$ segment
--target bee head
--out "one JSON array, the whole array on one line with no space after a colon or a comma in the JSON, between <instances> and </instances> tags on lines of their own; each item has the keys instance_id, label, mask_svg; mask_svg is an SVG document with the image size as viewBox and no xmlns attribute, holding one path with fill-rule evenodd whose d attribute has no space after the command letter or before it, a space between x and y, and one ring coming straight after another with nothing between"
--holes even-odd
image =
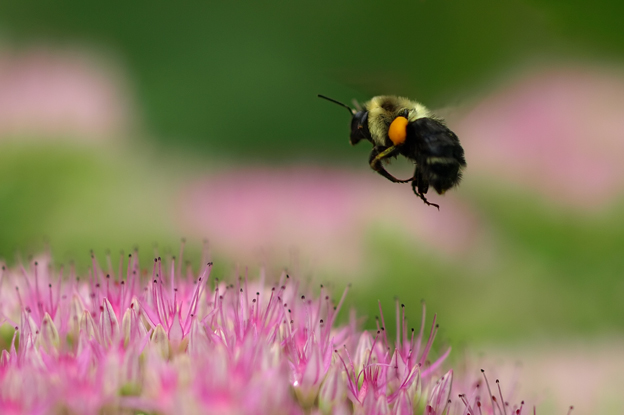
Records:
<instances>
[{"instance_id":1,"label":"bee head","mask_svg":"<svg viewBox=\"0 0 624 415\"><path fill-rule=\"evenodd\" d=\"M353 146L363 139L370 141L372 141L368 125L368 110L362 110L356 111L345 104L331 98L319 94L318 97L322 98L341 106L347 109L352 118L351 123L350 142Z\"/></svg>"},{"instance_id":2,"label":"bee head","mask_svg":"<svg viewBox=\"0 0 624 415\"><path fill-rule=\"evenodd\" d=\"M363 139L371 141L371 136L369 131L368 122L368 111L363 110L353 114L351 125L350 142L353 146Z\"/></svg>"}]
</instances>

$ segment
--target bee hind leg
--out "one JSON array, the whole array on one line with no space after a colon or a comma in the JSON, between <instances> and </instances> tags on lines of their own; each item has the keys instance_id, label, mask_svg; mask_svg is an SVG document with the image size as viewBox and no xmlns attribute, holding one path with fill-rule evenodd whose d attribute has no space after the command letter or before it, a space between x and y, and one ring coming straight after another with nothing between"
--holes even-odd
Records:
<instances>
[{"instance_id":1,"label":"bee hind leg","mask_svg":"<svg viewBox=\"0 0 624 415\"><path fill-rule=\"evenodd\" d=\"M397 183L407 183L413 180L412 178L405 180L398 179L388 172L383 166L381 162L385 159L396 156L399 151L399 147L395 146L391 146L386 148L379 146L375 146L370 154L369 161L371 168L384 177L392 182Z\"/></svg>"},{"instance_id":2,"label":"bee hind leg","mask_svg":"<svg viewBox=\"0 0 624 415\"><path fill-rule=\"evenodd\" d=\"M415 194L427 205L436 207L438 210L440 209L438 204L432 203L427 200L425 196L427 192L429 187L429 183L423 179L422 175L418 171L416 168L412 182L412 188Z\"/></svg>"}]
</instances>

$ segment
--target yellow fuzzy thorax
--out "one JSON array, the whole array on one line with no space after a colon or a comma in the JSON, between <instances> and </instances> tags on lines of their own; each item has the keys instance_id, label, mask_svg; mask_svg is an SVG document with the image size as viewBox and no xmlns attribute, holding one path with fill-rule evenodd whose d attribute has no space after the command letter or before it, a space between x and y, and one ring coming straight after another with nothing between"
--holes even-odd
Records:
<instances>
[{"instance_id":1,"label":"yellow fuzzy thorax","mask_svg":"<svg viewBox=\"0 0 624 415\"><path fill-rule=\"evenodd\" d=\"M420 118L429 117L430 113L428 109L419 103L402 97L392 96L378 96L373 98L364 105L369 114L368 116L369 130L375 143L379 145L385 145L389 137L388 134L390 126L397 117L403 115L406 109L408 112L407 121L412 122Z\"/></svg>"}]
</instances>

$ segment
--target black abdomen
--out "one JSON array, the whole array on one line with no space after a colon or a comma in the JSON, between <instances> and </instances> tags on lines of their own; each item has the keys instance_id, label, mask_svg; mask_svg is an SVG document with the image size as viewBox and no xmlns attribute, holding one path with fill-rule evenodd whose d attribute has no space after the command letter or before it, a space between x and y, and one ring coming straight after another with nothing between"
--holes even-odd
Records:
<instances>
[{"instance_id":1,"label":"black abdomen","mask_svg":"<svg viewBox=\"0 0 624 415\"><path fill-rule=\"evenodd\" d=\"M402 154L416 162L416 170L414 176L415 183L422 193L426 193L426 189L430 186L434 188L437 193L442 193L458 184L461 179L461 169L466 166L463 149L456 135L441 122L431 118L420 118L408 124L408 128L406 141L401 150Z\"/></svg>"}]
</instances>

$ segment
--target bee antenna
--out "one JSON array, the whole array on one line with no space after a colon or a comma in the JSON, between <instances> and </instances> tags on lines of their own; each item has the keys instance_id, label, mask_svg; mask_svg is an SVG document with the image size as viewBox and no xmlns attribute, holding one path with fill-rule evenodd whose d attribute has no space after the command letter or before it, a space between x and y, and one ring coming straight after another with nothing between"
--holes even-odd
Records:
<instances>
[{"instance_id":1,"label":"bee antenna","mask_svg":"<svg viewBox=\"0 0 624 415\"><path fill-rule=\"evenodd\" d=\"M351 108L345 104L333 99L323 95L319 94L318 93L318 97L321 98L325 99L329 101L337 104L343 107L347 108L351 116L355 115L355 111Z\"/></svg>"}]
</instances>

